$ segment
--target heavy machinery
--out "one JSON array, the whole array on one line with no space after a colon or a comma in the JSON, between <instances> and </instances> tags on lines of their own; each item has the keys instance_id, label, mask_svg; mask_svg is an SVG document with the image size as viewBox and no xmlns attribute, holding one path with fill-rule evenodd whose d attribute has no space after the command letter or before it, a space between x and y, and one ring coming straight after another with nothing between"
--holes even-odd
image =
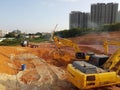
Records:
<instances>
[{"instance_id":1,"label":"heavy machinery","mask_svg":"<svg viewBox=\"0 0 120 90\"><path fill-rule=\"evenodd\" d=\"M51 33L51 38L54 42L57 49L56 51L58 51L60 57L62 57L64 53L61 51L61 48L64 46L73 47L75 52L75 59L80 59L78 60L83 59L81 60L85 59L83 60L89 60L90 54L91 54L94 54L92 53L87 54L89 53L86 53L82 52L77 44L72 41L68 39L59 37L55 35L55 31L58 25L57 23L54 29L52 35Z\"/></svg>"},{"instance_id":2,"label":"heavy machinery","mask_svg":"<svg viewBox=\"0 0 120 90\"><path fill-rule=\"evenodd\" d=\"M100 87L107 86L116 85L120 84L120 75L119 77L120 73L120 47L116 52L109 57L106 55L92 55L90 58L89 62L83 61L75 61L71 64L68 64L67 68L68 74L68 80L73 84L80 89L87 89ZM116 45L115 42L114 44Z\"/></svg>"},{"instance_id":3,"label":"heavy machinery","mask_svg":"<svg viewBox=\"0 0 120 90\"><path fill-rule=\"evenodd\" d=\"M34 48L38 48L38 45L32 44L30 44L28 40L22 40L24 41L20 41L22 42L20 43L22 47L27 47Z\"/></svg>"},{"instance_id":4,"label":"heavy machinery","mask_svg":"<svg viewBox=\"0 0 120 90\"><path fill-rule=\"evenodd\" d=\"M55 45L60 53L61 53L60 50L62 46L66 46L73 47L75 51L75 55L76 59L82 59L89 60L89 55L88 55L83 52L81 52L79 46L70 40L69 39L61 38L57 36L53 36L53 38Z\"/></svg>"},{"instance_id":5,"label":"heavy machinery","mask_svg":"<svg viewBox=\"0 0 120 90\"><path fill-rule=\"evenodd\" d=\"M24 41L20 41L22 42L20 43L22 47L28 47L29 43L27 40L22 40Z\"/></svg>"},{"instance_id":6,"label":"heavy machinery","mask_svg":"<svg viewBox=\"0 0 120 90\"><path fill-rule=\"evenodd\" d=\"M68 64L67 68L68 72L68 80L73 84L80 89L88 89L100 87L107 86L115 85L120 84L120 78L115 71L108 71L97 67L84 61L75 61L71 64Z\"/></svg>"}]
</instances>

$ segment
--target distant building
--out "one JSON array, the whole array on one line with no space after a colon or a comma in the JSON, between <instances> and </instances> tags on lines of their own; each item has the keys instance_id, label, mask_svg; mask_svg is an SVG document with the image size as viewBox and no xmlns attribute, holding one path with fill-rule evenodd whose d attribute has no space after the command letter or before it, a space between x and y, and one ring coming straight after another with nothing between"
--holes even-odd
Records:
<instances>
[{"instance_id":1,"label":"distant building","mask_svg":"<svg viewBox=\"0 0 120 90\"><path fill-rule=\"evenodd\" d=\"M92 25L96 25L109 24L116 23L117 22L116 19L117 19L118 5L117 3L106 3L108 4L102 3L98 3L96 4L92 4L91 7L91 23L95 23Z\"/></svg>"},{"instance_id":2,"label":"distant building","mask_svg":"<svg viewBox=\"0 0 120 90\"><path fill-rule=\"evenodd\" d=\"M118 11L117 18L117 22L120 22L120 11Z\"/></svg>"},{"instance_id":3,"label":"distant building","mask_svg":"<svg viewBox=\"0 0 120 90\"><path fill-rule=\"evenodd\" d=\"M0 37L2 37L6 35L7 34L9 33L5 30L0 30Z\"/></svg>"},{"instance_id":4,"label":"distant building","mask_svg":"<svg viewBox=\"0 0 120 90\"><path fill-rule=\"evenodd\" d=\"M13 30L12 33L17 34L21 34L21 31L17 29L18 30Z\"/></svg>"},{"instance_id":5,"label":"distant building","mask_svg":"<svg viewBox=\"0 0 120 90\"><path fill-rule=\"evenodd\" d=\"M69 27L70 29L75 28L87 28L88 27L89 13L86 13L78 11L72 11L69 15Z\"/></svg>"}]
</instances>

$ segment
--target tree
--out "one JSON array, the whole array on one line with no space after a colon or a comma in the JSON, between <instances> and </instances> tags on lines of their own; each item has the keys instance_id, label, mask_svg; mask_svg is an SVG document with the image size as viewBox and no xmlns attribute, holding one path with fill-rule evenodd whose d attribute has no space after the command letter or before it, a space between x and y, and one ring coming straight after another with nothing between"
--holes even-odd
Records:
<instances>
[{"instance_id":1,"label":"tree","mask_svg":"<svg viewBox=\"0 0 120 90\"><path fill-rule=\"evenodd\" d=\"M34 35L38 35L42 36L42 33L38 32Z\"/></svg>"},{"instance_id":2,"label":"tree","mask_svg":"<svg viewBox=\"0 0 120 90\"><path fill-rule=\"evenodd\" d=\"M15 34L11 32L5 35L6 38L11 38L15 37Z\"/></svg>"}]
</instances>

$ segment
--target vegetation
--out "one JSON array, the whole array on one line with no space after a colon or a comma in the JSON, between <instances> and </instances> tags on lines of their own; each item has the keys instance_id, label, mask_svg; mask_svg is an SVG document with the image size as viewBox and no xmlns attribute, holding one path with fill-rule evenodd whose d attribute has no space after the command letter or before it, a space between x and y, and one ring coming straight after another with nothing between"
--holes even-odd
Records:
<instances>
[{"instance_id":1,"label":"vegetation","mask_svg":"<svg viewBox=\"0 0 120 90\"><path fill-rule=\"evenodd\" d=\"M55 35L65 38L74 37L84 35L92 32L96 33L107 32L116 31L120 31L120 23L116 23L114 24L108 24L93 28L76 28L69 30L64 30L55 32Z\"/></svg>"},{"instance_id":2,"label":"vegetation","mask_svg":"<svg viewBox=\"0 0 120 90\"><path fill-rule=\"evenodd\" d=\"M10 33L5 35L6 38L14 38L15 36L15 34L10 32Z\"/></svg>"},{"instance_id":3,"label":"vegetation","mask_svg":"<svg viewBox=\"0 0 120 90\"><path fill-rule=\"evenodd\" d=\"M55 32L55 35L65 38L72 37L80 36L90 32L91 29L87 29L79 28L73 28L75 29L68 30L64 30Z\"/></svg>"},{"instance_id":4,"label":"vegetation","mask_svg":"<svg viewBox=\"0 0 120 90\"><path fill-rule=\"evenodd\" d=\"M107 32L114 31L120 31L120 23L115 23L117 24L111 24L103 25L101 31L109 31Z\"/></svg>"},{"instance_id":5,"label":"vegetation","mask_svg":"<svg viewBox=\"0 0 120 90\"><path fill-rule=\"evenodd\" d=\"M3 40L1 43L0 41L0 46L4 46L2 45L7 46L15 46L20 44L21 40L19 39L7 39Z\"/></svg>"},{"instance_id":6,"label":"vegetation","mask_svg":"<svg viewBox=\"0 0 120 90\"><path fill-rule=\"evenodd\" d=\"M28 40L31 42L40 43L38 42L48 41L50 37L44 36L36 38L29 38Z\"/></svg>"},{"instance_id":7,"label":"vegetation","mask_svg":"<svg viewBox=\"0 0 120 90\"><path fill-rule=\"evenodd\" d=\"M48 35L42 35L42 34L37 32L36 34L31 34L25 35L27 34L20 34L22 33L18 34L16 34L9 32L11 33L6 34L4 38L7 38L1 42L0 41L0 46L4 46L2 45L7 46L13 46L20 45L21 41L26 40L30 42L39 43L39 42L48 41L50 37L49 33ZM29 37L26 37L27 36Z\"/></svg>"}]
</instances>

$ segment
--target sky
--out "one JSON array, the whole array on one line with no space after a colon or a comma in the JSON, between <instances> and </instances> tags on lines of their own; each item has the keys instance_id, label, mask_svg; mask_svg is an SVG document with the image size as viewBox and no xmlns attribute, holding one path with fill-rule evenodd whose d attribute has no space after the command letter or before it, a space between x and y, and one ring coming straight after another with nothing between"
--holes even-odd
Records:
<instances>
[{"instance_id":1,"label":"sky","mask_svg":"<svg viewBox=\"0 0 120 90\"><path fill-rule=\"evenodd\" d=\"M120 10L120 0L0 0L0 30L4 30L11 31L19 29L20 30L23 32L28 33L45 32L52 32L57 24L58 24L57 28L55 29L59 31L60 30L69 29L69 13L72 11L91 12L90 11L91 4L102 3L108 3L112 2L115 3L119 3L119 7L118 10Z\"/></svg>"}]
</instances>

